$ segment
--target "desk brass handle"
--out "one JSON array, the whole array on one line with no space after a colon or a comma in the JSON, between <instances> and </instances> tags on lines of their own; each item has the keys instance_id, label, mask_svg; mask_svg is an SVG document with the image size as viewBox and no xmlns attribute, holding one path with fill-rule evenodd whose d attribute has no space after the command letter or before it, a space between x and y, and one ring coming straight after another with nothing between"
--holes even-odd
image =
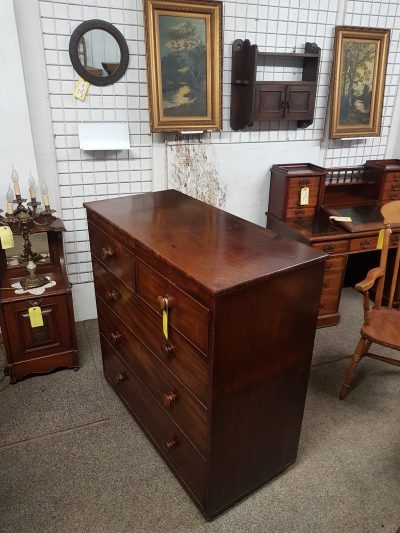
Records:
<instances>
[{"instance_id":1,"label":"desk brass handle","mask_svg":"<svg viewBox=\"0 0 400 533\"><path fill-rule=\"evenodd\" d=\"M127 375L123 372L119 372L114 376L113 381L114 385L121 383L127 379Z\"/></svg>"},{"instance_id":2,"label":"desk brass handle","mask_svg":"<svg viewBox=\"0 0 400 533\"><path fill-rule=\"evenodd\" d=\"M170 451L174 449L178 446L179 442L177 438L176 437L172 437L172 438L165 441L164 440L164 445L167 450Z\"/></svg>"},{"instance_id":3,"label":"desk brass handle","mask_svg":"<svg viewBox=\"0 0 400 533\"><path fill-rule=\"evenodd\" d=\"M390 191L392 192L389 192L389 198L392 199L396 199L400 198L400 193L398 192L392 191L394 192Z\"/></svg>"},{"instance_id":4,"label":"desk brass handle","mask_svg":"<svg viewBox=\"0 0 400 533\"><path fill-rule=\"evenodd\" d=\"M173 407L175 406L178 399L178 395L174 392L172 391L168 391L170 392L163 393L162 396L162 402L165 407Z\"/></svg>"},{"instance_id":5,"label":"desk brass handle","mask_svg":"<svg viewBox=\"0 0 400 533\"><path fill-rule=\"evenodd\" d=\"M360 242L360 247L363 249L367 248L371 246L371 241L368 239L366 239Z\"/></svg>"},{"instance_id":6,"label":"desk brass handle","mask_svg":"<svg viewBox=\"0 0 400 533\"><path fill-rule=\"evenodd\" d=\"M102 256L103 260L104 260L115 255L116 254L115 250L112 249L111 246L107 246L102 248Z\"/></svg>"},{"instance_id":7,"label":"desk brass handle","mask_svg":"<svg viewBox=\"0 0 400 533\"><path fill-rule=\"evenodd\" d=\"M117 331L115 332L111 332L110 334L111 340L114 345L118 344L121 340L122 339L122 335Z\"/></svg>"},{"instance_id":8,"label":"desk brass handle","mask_svg":"<svg viewBox=\"0 0 400 533\"><path fill-rule=\"evenodd\" d=\"M393 179L393 181L400 181L400 173L396 174L394 174Z\"/></svg>"},{"instance_id":9,"label":"desk brass handle","mask_svg":"<svg viewBox=\"0 0 400 533\"><path fill-rule=\"evenodd\" d=\"M305 210L303 209L296 209L295 214L300 217L305 215Z\"/></svg>"},{"instance_id":10,"label":"desk brass handle","mask_svg":"<svg viewBox=\"0 0 400 533\"><path fill-rule=\"evenodd\" d=\"M171 309L172 305L172 298L171 298L166 295L167 296L158 296L157 300L159 304L161 311L166 310L166 308Z\"/></svg>"},{"instance_id":11,"label":"desk brass handle","mask_svg":"<svg viewBox=\"0 0 400 533\"><path fill-rule=\"evenodd\" d=\"M397 191L399 191L400 189L400 183L392 183L392 190Z\"/></svg>"},{"instance_id":12,"label":"desk brass handle","mask_svg":"<svg viewBox=\"0 0 400 533\"><path fill-rule=\"evenodd\" d=\"M107 290L105 294L105 300L108 302L116 302L118 299L120 295L117 291L113 290Z\"/></svg>"},{"instance_id":13,"label":"desk brass handle","mask_svg":"<svg viewBox=\"0 0 400 533\"><path fill-rule=\"evenodd\" d=\"M161 348L164 354L168 359L172 359L174 357L175 353L175 348L171 342L167 341L161 345Z\"/></svg>"},{"instance_id":14,"label":"desk brass handle","mask_svg":"<svg viewBox=\"0 0 400 533\"><path fill-rule=\"evenodd\" d=\"M335 250L335 246L334 246L330 244L324 246L323 250L328 253L333 252Z\"/></svg>"},{"instance_id":15,"label":"desk brass handle","mask_svg":"<svg viewBox=\"0 0 400 533\"><path fill-rule=\"evenodd\" d=\"M310 185L310 179L305 179L300 181L299 182L299 187L302 188L306 186Z\"/></svg>"}]
</instances>

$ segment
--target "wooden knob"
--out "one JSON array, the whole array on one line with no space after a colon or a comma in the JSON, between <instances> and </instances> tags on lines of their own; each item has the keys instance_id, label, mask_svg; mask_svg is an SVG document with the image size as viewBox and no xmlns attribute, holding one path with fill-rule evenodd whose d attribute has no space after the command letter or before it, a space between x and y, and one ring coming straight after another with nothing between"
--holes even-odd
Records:
<instances>
[{"instance_id":1,"label":"wooden knob","mask_svg":"<svg viewBox=\"0 0 400 533\"><path fill-rule=\"evenodd\" d=\"M168 341L161 345L161 348L165 356L169 359L171 359L175 354L175 349L173 345Z\"/></svg>"},{"instance_id":2,"label":"wooden knob","mask_svg":"<svg viewBox=\"0 0 400 533\"><path fill-rule=\"evenodd\" d=\"M113 344L118 344L122 338L122 335L117 331L115 332L111 332L110 334L111 340Z\"/></svg>"},{"instance_id":3,"label":"wooden knob","mask_svg":"<svg viewBox=\"0 0 400 533\"><path fill-rule=\"evenodd\" d=\"M162 401L164 406L167 407L173 407L176 403L178 399L178 395L175 392L171 391L163 394L162 395Z\"/></svg>"},{"instance_id":4,"label":"wooden knob","mask_svg":"<svg viewBox=\"0 0 400 533\"><path fill-rule=\"evenodd\" d=\"M103 259L106 259L115 255L116 252L110 247L112 246L102 247L102 255Z\"/></svg>"},{"instance_id":5,"label":"wooden knob","mask_svg":"<svg viewBox=\"0 0 400 533\"><path fill-rule=\"evenodd\" d=\"M170 451L177 447L179 443L179 442L176 437L172 437L172 438L165 441L164 440L164 445L167 450Z\"/></svg>"},{"instance_id":6,"label":"wooden knob","mask_svg":"<svg viewBox=\"0 0 400 533\"><path fill-rule=\"evenodd\" d=\"M113 380L114 382L114 384L118 384L122 382L127 379L127 375L125 373L121 373L121 372L115 375Z\"/></svg>"},{"instance_id":7,"label":"wooden knob","mask_svg":"<svg viewBox=\"0 0 400 533\"><path fill-rule=\"evenodd\" d=\"M166 309L168 305L168 309L170 309L172 305L172 300L170 297L166 296L158 296L157 300L161 310L163 311L166 310Z\"/></svg>"},{"instance_id":8,"label":"wooden knob","mask_svg":"<svg viewBox=\"0 0 400 533\"><path fill-rule=\"evenodd\" d=\"M116 302L117 301L119 297L119 293L117 291L113 290L107 290L105 294L105 298L107 302L112 302L112 301Z\"/></svg>"}]
</instances>

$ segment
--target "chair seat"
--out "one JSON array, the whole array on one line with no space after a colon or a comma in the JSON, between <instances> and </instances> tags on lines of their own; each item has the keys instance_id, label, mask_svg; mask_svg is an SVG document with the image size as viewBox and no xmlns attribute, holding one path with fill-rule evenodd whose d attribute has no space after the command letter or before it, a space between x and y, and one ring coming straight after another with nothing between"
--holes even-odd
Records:
<instances>
[{"instance_id":1,"label":"chair seat","mask_svg":"<svg viewBox=\"0 0 400 533\"><path fill-rule=\"evenodd\" d=\"M396 309L390 309L382 307L378 310L373 309L369 325L363 325L361 329L361 334L366 338L374 342L400 351L400 311Z\"/></svg>"}]
</instances>

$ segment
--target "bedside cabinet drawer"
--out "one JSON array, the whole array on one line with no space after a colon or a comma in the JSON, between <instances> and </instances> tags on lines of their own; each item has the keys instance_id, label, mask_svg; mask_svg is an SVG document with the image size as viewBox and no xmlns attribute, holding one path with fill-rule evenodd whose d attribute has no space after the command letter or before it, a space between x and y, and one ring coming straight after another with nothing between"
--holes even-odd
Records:
<instances>
[{"instance_id":1,"label":"bedside cabinet drawer","mask_svg":"<svg viewBox=\"0 0 400 533\"><path fill-rule=\"evenodd\" d=\"M160 304L163 298L167 298L170 302L168 317L171 324L206 354L208 353L208 333L209 311L198 302L185 293L157 272L138 259L137 264L137 292L140 297L161 316L162 312Z\"/></svg>"},{"instance_id":2,"label":"bedside cabinet drawer","mask_svg":"<svg viewBox=\"0 0 400 533\"><path fill-rule=\"evenodd\" d=\"M20 362L36 358L40 358L69 351L73 348L73 337L69 320L66 316L68 306L66 294L58 296L34 297L29 300L17 301L12 303L4 304L3 308L9 336L13 362ZM29 309L35 305L41 306L43 321L43 326L32 328L29 315Z\"/></svg>"},{"instance_id":3,"label":"bedside cabinet drawer","mask_svg":"<svg viewBox=\"0 0 400 533\"><path fill-rule=\"evenodd\" d=\"M134 280L135 267L134 262L134 254L127 249L119 242L105 233L101 230L89 222L89 231L91 251L92 255L104 266L109 270L117 277L126 283L130 288L134 289L135 285Z\"/></svg>"}]
</instances>

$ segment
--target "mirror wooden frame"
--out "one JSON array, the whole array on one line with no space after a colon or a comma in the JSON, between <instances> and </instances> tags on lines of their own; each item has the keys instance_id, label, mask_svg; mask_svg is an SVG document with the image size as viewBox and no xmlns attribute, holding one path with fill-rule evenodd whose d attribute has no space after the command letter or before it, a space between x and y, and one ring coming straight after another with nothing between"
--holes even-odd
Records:
<instances>
[{"instance_id":1,"label":"mirror wooden frame","mask_svg":"<svg viewBox=\"0 0 400 533\"><path fill-rule=\"evenodd\" d=\"M81 78L96 86L105 86L113 84L121 78L125 74L129 60L129 50L125 39L121 32L114 26L108 22L97 19L93 19L84 22L77 27L73 32L70 39L69 48L69 53L72 65ZM117 42L120 49L121 59L118 68L111 74L102 78L97 77L87 72L79 59L79 53L78 51L79 43L83 35L89 31L97 29L102 30L110 34Z\"/></svg>"}]
</instances>

